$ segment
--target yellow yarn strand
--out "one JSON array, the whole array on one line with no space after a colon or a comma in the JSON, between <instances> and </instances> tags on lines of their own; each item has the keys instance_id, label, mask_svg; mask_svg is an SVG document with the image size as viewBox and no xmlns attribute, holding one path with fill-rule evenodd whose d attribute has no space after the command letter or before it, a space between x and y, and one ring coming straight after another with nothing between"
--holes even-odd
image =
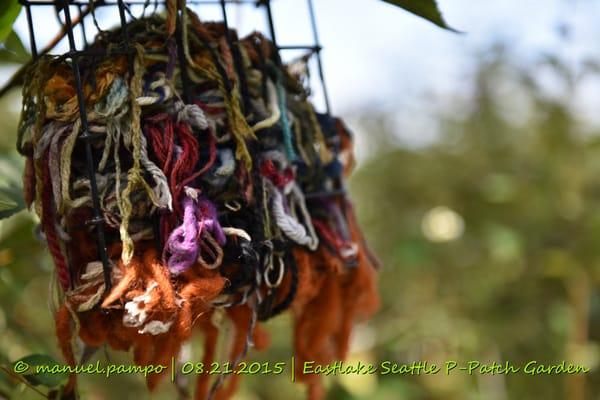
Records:
<instances>
[{"instance_id":1,"label":"yellow yarn strand","mask_svg":"<svg viewBox=\"0 0 600 400\"><path fill-rule=\"evenodd\" d=\"M132 258L134 253L134 243L128 231L133 208L131 201L131 195L138 187L142 186L150 192L152 191L142 177L141 158L141 136L142 134L140 122L141 114L141 107L136 100L142 93L142 81L144 69L143 62L143 49L141 45L136 44L136 48L137 52L134 67L134 74L131 80L130 87L131 115L131 124L130 128L133 151L132 150L133 165L129 170L127 176L127 185L122 194L119 206L122 217L120 228L120 237L123 245L121 257L124 264L128 265Z\"/></svg>"},{"instance_id":2,"label":"yellow yarn strand","mask_svg":"<svg viewBox=\"0 0 600 400\"><path fill-rule=\"evenodd\" d=\"M326 144L325 138L320 125L317 120L316 113L312 104L307 101L305 103L310 122L318 148L319 157L324 164L329 164L332 160L334 156L328 148Z\"/></svg>"},{"instance_id":3,"label":"yellow yarn strand","mask_svg":"<svg viewBox=\"0 0 600 400\"><path fill-rule=\"evenodd\" d=\"M81 120L78 118L73 125L72 131L67 137L64 142L61 151L60 163L61 185L61 202L57 206L59 213L62 214L66 209L70 207L73 201L70 195L70 186L71 164L73 149L77 140L81 126Z\"/></svg>"},{"instance_id":4,"label":"yellow yarn strand","mask_svg":"<svg viewBox=\"0 0 600 400\"><path fill-rule=\"evenodd\" d=\"M216 82L219 90L223 95L225 112L230 125L229 127L234 137L236 144L236 158L244 163L244 165L249 172L252 168L252 159L246 145L246 140L256 140L254 132L249 125L241 111L239 95L237 94L238 90L236 90L237 84L233 86L232 91L228 92L225 86L225 82L214 65L209 64L205 66L201 66L196 63L190 55L189 48L187 31L188 27L187 22L188 16L188 12L187 8L183 8L183 34L184 52L187 62L193 67L209 79ZM202 24L196 15L192 13L192 17L190 23L194 26L198 26Z\"/></svg>"}]
</instances>

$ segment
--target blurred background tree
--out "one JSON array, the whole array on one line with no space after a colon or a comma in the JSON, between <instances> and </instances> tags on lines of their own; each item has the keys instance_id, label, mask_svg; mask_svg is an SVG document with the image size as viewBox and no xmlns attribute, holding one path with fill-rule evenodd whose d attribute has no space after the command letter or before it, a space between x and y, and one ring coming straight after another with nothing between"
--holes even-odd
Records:
<instances>
[{"instance_id":1,"label":"blurred background tree","mask_svg":"<svg viewBox=\"0 0 600 400\"><path fill-rule=\"evenodd\" d=\"M350 361L410 363L421 360L443 364L446 360L521 363L534 359L542 363L570 362L589 366L592 372L585 375L490 375L376 376L328 378L329 399L414 400L600 399L600 249L596 243L600 234L600 126L575 111L577 94L599 76L597 60L585 60L574 66L557 55L541 55L532 60L519 60L506 45L493 45L475 56L476 68L463 92L447 94L446 102L430 111L430 122L438 127L439 137L423 146L411 146L398 140L395 112L373 106L341 113L351 116L364 159L350 181L350 190L370 244L383 262L380 284L383 306L374 320L356 329ZM44 353L59 358L46 298L53 264L35 230L36 221L30 212L21 212L0 223L0 363L5 365L30 353ZM19 180L22 164L14 149L20 98L17 90L0 99L0 187L13 187ZM80 378L83 399L132 398L174 398L174 389L165 383L154 396L146 393L142 377L122 376L111 377L85 376ZM246 378L237 399L285 399L304 399L303 387L289 383L289 376L268 376ZM290 316L281 316L268 323L274 345L266 353L251 352L249 360L288 360L290 355ZM0 397L34 399L40 395L0 373ZM96 355L103 362L128 362L128 356L107 351Z\"/></svg>"},{"instance_id":2,"label":"blurred background tree","mask_svg":"<svg viewBox=\"0 0 600 400\"><path fill-rule=\"evenodd\" d=\"M596 398L600 392L598 366L600 260L596 241L600 231L600 181L600 142L597 128L586 131L571 110L573 93L578 87L566 65L548 56L537 65L522 67L516 65L501 45L482 54L473 87L462 114L441 111L438 119L444 133L438 142L421 149L377 150L351 181L360 216L375 248L386 267L380 282L385 304L372 326L377 359L412 360L504 360L518 364L534 359L547 364L562 359L587 365L595 371L586 377L498 376L423 377L403 379L409 398L548 399L573 399ZM544 67L565 83L565 93L559 97L549 96L536 78ZM382 117L366 119L365 126L383 126ZM381 379L381 392L387 387Z\"/></svg>"}]
</instances>

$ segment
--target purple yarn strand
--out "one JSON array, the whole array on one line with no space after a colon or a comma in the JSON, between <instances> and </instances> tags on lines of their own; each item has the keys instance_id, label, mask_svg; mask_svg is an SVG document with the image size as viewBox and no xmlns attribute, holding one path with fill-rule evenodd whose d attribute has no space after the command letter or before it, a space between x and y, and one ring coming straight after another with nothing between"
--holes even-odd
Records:
<instances>
[{"instance_id":1,"label":"purple yarn strand","mask_svg":"<svg viewBox=\"0 0 600 400\"><path fill-rule=\"evenodd\" d=\"M190 267L196 262L199 252L201 235L204 230L212 234L218 243L222 246L226 243L226 238L223 230L217 219L217 214L215 206L207 199L200 197L197 200L187 195L182 202L184 212L183 223L172 231L165 245L163 256L171 273L176 275L182 273Z\"/></svg>"},{"instance_id":2,"label":"purple yarn strand","mask_svg":"<svg viewBox=\"0 0 600 400\"><path fill-rule=\"evenodd\" d=\"M226 238L222 228L218 221L216 209L214 205L210 201L206 199L202 199L199 203L199 210L203 218L204 223L204 227L212 234L218 243L222 246L226 243Z\"/></svg>"},{"instance_id":3,"label":"purple yarn strand","mask_svg":"<svg viewBox=\"0 0 600 400\"><path fill-rule=\"evenodd\" d=\"M165 246L164 254L169 254L167 262L168 267L171 273L178 274L184 271L196 262L198 251L198 239L200 232L198 228L197 218L196 220L198 206L194 200L186 196L183 201L184 216L182 225L173 230L169 237Z\"/></svg>"}]
</instances>

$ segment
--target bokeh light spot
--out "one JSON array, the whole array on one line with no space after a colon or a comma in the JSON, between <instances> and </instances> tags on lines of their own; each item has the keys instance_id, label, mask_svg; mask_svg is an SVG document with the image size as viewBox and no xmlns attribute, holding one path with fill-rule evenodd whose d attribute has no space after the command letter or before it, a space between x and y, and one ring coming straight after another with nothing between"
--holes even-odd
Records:
<instances>
[{"instance_id":1,"label":"bokeh light spot","mask_svg":"<svg viewBox=\"0 0 600 400\"><path fill-rule=\"evenodd\" d=\"M427 212L423 218L421 226L423 233L427 239L433 242L445 242L457 239L464 233L464 220L459 214L445 206L438 206Z\"/></svg>"}]
</instances>

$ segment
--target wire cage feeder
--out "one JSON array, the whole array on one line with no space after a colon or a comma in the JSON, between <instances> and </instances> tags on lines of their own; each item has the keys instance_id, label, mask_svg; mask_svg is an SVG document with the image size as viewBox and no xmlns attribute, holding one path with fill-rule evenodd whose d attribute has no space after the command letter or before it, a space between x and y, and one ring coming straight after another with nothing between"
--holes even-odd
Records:
<instances>
[{"instance_id":1,"label":"wire cage feeder","mask_svg":"<svg viewBox=\"0 0 600 400\"><path fill-rule=\"evenodd\" d=\"M111 286L110 269L106 248L104 229L104 220L101 214L96 178L95 162L90 142L98 138L89 133L84 101L83 88L80 70L80 61L88 57L97 57L99 53L88 50L89 40L86 31L86 20L93 18L93 22L99 32L94 9L107 8L118 14L121 26L122 40L126 47L122 52L129 55L134 51L129 45L129 39L126 27L129 17L134 18L130 6L143 6L145 12L148 7L153 8L152 12L158 12L160 7L167 8L164 0L19 0L26 14L31 53L34 61L39 57L35 25L36 21L32 9L43 9L54 13L60 25L60 34L43 52L49 52L65 35L68 41L69 51L62 56L71 61L74 76L81 121L81 132L79 139L85 141L85 152L92 196L93 218L86 221L86 225L95 227L98 254L103 266L105 284L108 290ZM230 35L227 5L241 5L248 4L263 8L271 41L278 52L303 50L308 52L307 56L315 58L326 114L330 116L330 103L324 76L321 55L322 48L319 38L313 0L307 0L313 44L302 44L282 45L278 44L275 31L274 19L270 0L188 0L184 3L189 7L219 6L229 45L233 53L236 70L240 76L242 96L247 106L247 93L245 93L245 75L242 69L238 44ZM189 102L190 96L188 90L186 66L182 61L183 98ZM76 47L76 27L79 23L83 50ZM182 49L180 25L181 19L177 19L178 28L176 37L178 48ZM277 53L276 60L281 64L281 57ZM180 52L179 57L184 57Z\"/></svg>"},{"instance_id":2,"label":"wire cage feeder","mask_svg":"<svg viewBox=\"0 0 600 400\"><path fill-rule=\"evenodd\" d=\"M279 44L270 0L19 0L25 11L33 60L23 86L23 108L17 148L27 158L24 176L25 203L36 207L64 296L55 317L56 331L64 357L74 365L72 318L82 318L76 329L83 344L97 348L106 343L118 350L134 349L134 360L137 365L176 356L194 327L205 331L205 354L212 354L216 339L210 332L214 310L227 314L237 329L235 366L255 342L259 323L289 308L295 315L294 347L297 360L315 357L322 363L346 357L353 323L368 318L379 306L376 284L378 261L368 250L346 192L344 180L353 167L352 136L340 119L332 116L324 77L313 0L306 1L313 44ZM270 39L257 32L240 39L229 23L228 6L254 5L264 15ZM37 19L54 13L59 25L58 35L41 51ZM311 59L319 84L325 112L318 113L311 102ZM300 362L294 367L298 378L309 385L312 399L322 394L318 378L303 374ZM109 10L119 24L107 32L99 27L96 10ZM195 12L210 6L220 8L220 23L203 23ZM303 52L298 74L282 60L281 52ZM153 84L168 81L153 103L142 104ZM135 250L129 224L134 203L138 203ZM66 38L67 52L49 57L51 51ZM216 393L224 378L221 374L211 387L209 398ZM96 86L96 79L107 71L112 80ZM140 304L149 307L153 319L140 313ZM98 36L91 42L88 28L96 28ZM206 387L200 377L196 388ZM151 348L154 359L145 358ZM81 196L72 202L71 193Z\"/></svg>"}]
</instances>

